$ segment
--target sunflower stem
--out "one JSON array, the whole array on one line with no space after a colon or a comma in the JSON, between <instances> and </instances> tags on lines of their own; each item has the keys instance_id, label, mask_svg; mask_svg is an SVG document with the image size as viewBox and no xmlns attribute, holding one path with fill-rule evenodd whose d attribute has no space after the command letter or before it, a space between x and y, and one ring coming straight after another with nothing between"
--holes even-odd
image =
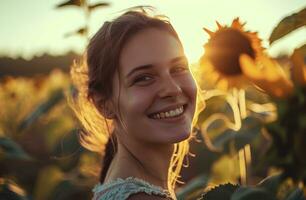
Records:
<instances>
[{"instance_id":1,"label":"sunflower stem","mask_svg":"<svg viewBox=\"0 0 306 200\"><path fill-rule=\"evenodd\" d=\"M237 125L237 129L238 131L241 127L241 120L246 117L245 99L245 95L244 90L240 90L236 88L233 88L232 93L232 95L230 95L229 101L228 101L231 106L233 110L234 117L235 123ZM238 156L239 165L241 184L243 185L247 185L247 162L245 148L244 148L240 150L239 149Z\"/></svg>"},{"instance_id":2,"label":"sunflower stem","mask_svg":"<svg viewBox=\"0 0 306 200\"><path fill-rule=\"evenodd\" d=\"M226 98L227 101L231 108L232 108L235 125L235 129L234 130L236 131L240 129L241 127L241 119L239 111L238 102L237 93L237 89L234 88L232 92L234 93L230 94L229 92L229 94Z\"/></svg>"},{"instance_id":3,"label":"sunflower stem","mask_svg":"<svg viewBox=\"0 0 306 200\"><path fill-rule=\"evenodd\" d=\"M243 154L241 152L241 160L242 158L245 164L244 169L245 176L244 183L246 185L248 182L248 177L250 176L251 164L251 148L249 144L248 144L243 148L244 149L239 151L243 151ZM243 119L247 117L246 105L245 96L245 91L244 89L240 89L238 92L238 100L239 104L240 114L241 119ZM240 157L240 154L239 155ZM243 156L243 159L242 157Z\"/></svg>"},{"instance_id":4,"label":"sunflower stem","mask_svg":"<svg viewBox=\"0 0 306 200\"><path fill-rule=\"evenodd\" d=\"M231 93L229 93L226 99L233 111L234 118L235 124L235 128L234 130L238 131L241 127L241 115L239 107L239 91L237 88L233 88ZM238 151L238 158L240 175L241 183L242 185L246 185L247 181L246 173L246 169L245 154L243 149Z\"/></svg>"}]
</instances>

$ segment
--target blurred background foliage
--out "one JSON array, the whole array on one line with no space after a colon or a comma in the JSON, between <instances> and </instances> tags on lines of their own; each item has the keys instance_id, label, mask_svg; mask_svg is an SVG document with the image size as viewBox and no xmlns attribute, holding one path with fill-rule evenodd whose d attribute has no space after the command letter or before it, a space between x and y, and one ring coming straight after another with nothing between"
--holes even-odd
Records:
<instances>
[{"instance_id":1,"label":"blurred background foliage","mask_svg":"<svg viewBox=\"0 0 306 200\"><path fill-rule=\"evenodd\" d=\"M270 82L263 84L256 79L251 80L253 84L246 84L239 86L235 83L217 88L214 76L203 70L200 62L192 64L191 68L199 82L207 107L200 113L198 125L195 129L197 137L191 141L191 155L187 157L186 163L190 166L183 169L181 180L184 184L179 184L177 192L178 199L289 199L303 199L306 193L305 186L306 180L305 153L306 95L303 80L295 82L291 94L283 97L275 96ZM79 144L78 135L81 128L72 111L67 104L66 95L70 95L74 90L66 66L64 70L57 68L40 71L40 75L30 76L32 74L8 76L1 76L0 81L0 199L50 200L57 199L91 199L92 195L91 190L98 181L98 176L101 165L101 155L87 150ZM271 34L270 43L280 39L294 30L306 25L305 8L298 12L283 19ZM88 39L88 22L91 12L100 7L106 7L111 4L103 2L90 5L84 0L70 0L57 5L56 10L72 6L79 8L87 20L84 26L75 31L69 32L66 36L77 34ZM302 60L305 74L305 62L306 50L305 45L298 49L291 55L283 55L275 59L290 80L294 77L294 65ZM78 55L73 55L67 63L71 62ZM244 51L236 53L239 57ZM57 65L65 63L60 61Z\"/></svg>"},{"instance_id":2,"label":"blurred background foliage","mask_svg":"<svg viewBox=\"0 0 306 200\"><path fill-rule=\"evenodd\" d=\"M2 80L0 90L1 113L0 124L0 167L1 187L6 188L13 192L0 193L0 198L9 198L15 192L13 185L17 185L21 187L19 191L16 195L26 194L27 199L71 199L75 198L90 199L90 190L93 184L97 182L95 175L100 158L100 156L88 151L81 147L78 141L78 132L79 126L66 102L64 93L70 91L70 87L69 75L55 69L49 75L35 78L6 78Z\"/></svg>"}]
</instances>

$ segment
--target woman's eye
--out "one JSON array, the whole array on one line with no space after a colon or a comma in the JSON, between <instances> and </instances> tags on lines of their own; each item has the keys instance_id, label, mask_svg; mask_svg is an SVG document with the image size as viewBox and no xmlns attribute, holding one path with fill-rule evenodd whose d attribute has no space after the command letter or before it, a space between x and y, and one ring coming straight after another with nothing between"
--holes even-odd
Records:
<instances>
[{"instance_id":1,"label":"woman's eye","mask_svg":"<svg viewBox=\"0 0 306 200\"><path fill-rule=\"evenodd\" d=\"M152 77L147 75L143 75L143 76L136 77L133 82L133 84L145 84L149 82L153 79Z\"/></svg>"},{"instance_id":2,"label":"woman's eye","mask_svg":"<svg viewBox=\"0 0 306 200\"><path fill-rule=\"evenodd\" d=\"M184 72L189 70L188 66L184 65L180 66L178 66L173 68L172 72L177 73Z\"/></svg>"}]
</instances>

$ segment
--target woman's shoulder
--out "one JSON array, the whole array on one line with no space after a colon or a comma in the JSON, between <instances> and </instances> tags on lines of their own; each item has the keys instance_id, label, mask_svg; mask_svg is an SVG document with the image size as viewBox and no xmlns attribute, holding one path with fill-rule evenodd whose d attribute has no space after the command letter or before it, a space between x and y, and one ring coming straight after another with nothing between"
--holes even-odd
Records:
<instances>
[{"instance_id":1,"label":"woman's shoulder","mask_svg":"<svg viewBox=\"0 0 306 200\"><path fill-rule=\"evenodd\" d=\"M130 199L128 200L146 199L150 200L166 199L170 196L168 192L160 187L151 184L143 180L137 178L131 177L127 177L129 178L123 179L119 178L115 180L105 184L99 184L95 186L93 190L94 194L93 200L119 200L117 199L123 200Z\"/></svg>"}]
</instances>

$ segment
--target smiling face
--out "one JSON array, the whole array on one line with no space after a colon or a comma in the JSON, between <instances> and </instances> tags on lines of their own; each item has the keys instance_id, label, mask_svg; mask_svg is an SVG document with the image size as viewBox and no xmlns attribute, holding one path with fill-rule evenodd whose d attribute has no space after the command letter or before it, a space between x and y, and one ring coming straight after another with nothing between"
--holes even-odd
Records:
<instances>
[{"instance_id":1,"label":"smiling face","mask_svg":"<svg viewBox=\"0 0 306 200\"><path fill-rule=\"evenodd\" d=\"M115 121L117 128L123 130L120 135L126 140L140 141L144 143L159 144L170 144L178 142L188 138L190 134L192 121L194 116L196 101L196 85L189 69L187 60L180 42L168 32L152 28L140 31L129 39L122 49L119 62L120 64L119 71L114 76L112 101L115 108L116 117ZM123 128L118 119L120 115L125 127Z\"/></svg>"}]
</instances>

